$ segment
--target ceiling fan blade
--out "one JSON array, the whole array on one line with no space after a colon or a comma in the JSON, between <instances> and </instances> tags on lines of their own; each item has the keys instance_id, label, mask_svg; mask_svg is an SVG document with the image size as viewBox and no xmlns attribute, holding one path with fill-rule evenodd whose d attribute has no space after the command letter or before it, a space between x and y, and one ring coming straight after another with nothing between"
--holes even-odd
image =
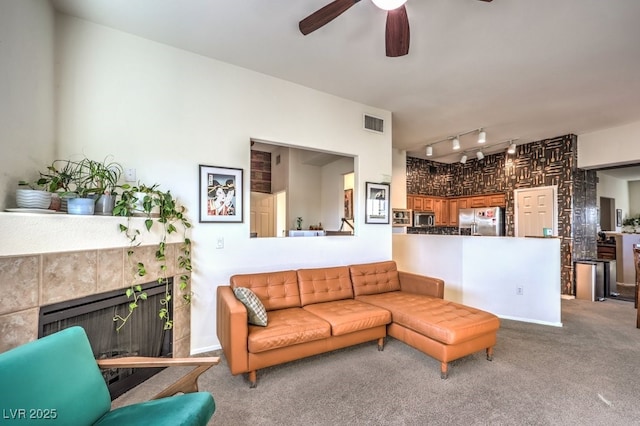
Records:
<instances>
[{"instance_id":1,"label":"ceiling fan blade","mask_svg":"<svg viewBox=\"0 0 640 426\"><path fill-rule=\"evenodd\" d=\"M335 0L302 20L299 24L299 28L302 34L306 35L314 31L328 23L343 13L358 2L361 0Z\"/></svg>"},{"instance_id":2,"label":"ceiling fan blade","mask_svg":"<svg viewBox=\"0 0 640 426\"><path fill-rule=\"evenodd\" d=\"M386 35L385 39L386 43L386 56L391 57L397 57L407 55L409 50L410 35L409 22L405 6L404 5L398 8L387 12L386 31Z\"/></svg>"},{"instance_id":3,"label":"ceiling fan blade","mask_svg":"<svg viewBox=\"0 0 640 426\"><path fill-rule=\"evenodd\" d=\"M493 0L481 0L480 1L490 2Z\"/></svg>"}]
</instances>

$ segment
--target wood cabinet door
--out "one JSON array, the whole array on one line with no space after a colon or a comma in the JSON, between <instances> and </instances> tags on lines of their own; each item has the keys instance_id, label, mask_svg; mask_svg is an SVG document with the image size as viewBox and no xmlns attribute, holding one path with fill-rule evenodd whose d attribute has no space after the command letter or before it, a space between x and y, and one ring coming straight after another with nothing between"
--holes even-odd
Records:
<instances>
[{"instance_id":1,"label":"wood cabinet door","mask_svg":"<svg viewBox=\"0 0 640 426\"><path fill-rule=\"evenodd\" d=\"M418 211L422 211L423 209L423 197L417 196L413 196L413 210Z\"/></svg>"},{"instance_id":2,"label":"wood cabinet door","mask_svg":"<svg viewBox=\"0 0 640 426\"><path fill-rule=\"evenodd\" d=\"M494 194L487 196L488 200L488 207L505 207L506 205L506 199L505 194Z\"/></svg>"},{"instance_id":3,"label":"wood cabinet door","mask_svg":"<svg viewBox=\"0 0 640 426\"><path fill-rule=\"evenodd\" d=\"M434 198L432 197L423 197L422 202L422 207L423 211L434 211L435 206L434 205Z\"/></svg>"},{"instance_id":4,"label":"wood cabinet door","mask_svg":"<svg viewBox=\"0 0 640 426\"><path fill-rule=\"evenodd\" d=\"M448 223L449 226L458 226L458 220L460 205L460 200L458 199L452 199L448 201L448 214L449 218Z\"/></svg>"},{"instance_id":5,"label":"wood cabinet door","mask_svg":"<svg viewBox=\"0 0 640 426\"><path fill-rule=\"evenodd\" d=\"M408 195L407 198L407 209L414 210L414 196L410 195Z\"/></svg>"},{"instance_id":6,"label":"wood cabinet door","mask_svg":"<svg viewBox=\"0 0 640 426\"><path fill-rule=\"evenodd\" d=\"M487 207L486 201L486 197L484 196L473 196L475 197L470 197L469 204L469 208Z\"/></svg>"}]
</instances>

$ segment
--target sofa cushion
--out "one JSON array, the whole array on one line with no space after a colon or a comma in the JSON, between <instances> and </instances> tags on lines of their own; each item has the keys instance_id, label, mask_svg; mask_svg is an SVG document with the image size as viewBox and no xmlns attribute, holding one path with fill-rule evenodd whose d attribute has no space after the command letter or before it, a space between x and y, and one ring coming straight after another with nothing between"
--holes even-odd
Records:
<instances>
[{"instance_id":1,"label":"sofa cushion","mask_svg":"<svg viewBox=\"0 0 640 426\"><path fill-rule=\"evenodd\" d=\"M302 306L317 303L346 299L353 299L353 291L348 267L345 266L341 267L333 267L309 269L301 269L297 271L298 280L300 291L300 297Z\"/></svg>"},{"instance_id":2,"label":"sofa cushion","mask_svg":"<svg viewBox=\"0 0 640 426\"><path fill-rule=\"evenodd\" d=\"M389 311L367 303L351 299L306 305L303 308L331 324L331 331L332 335L337 336L346 334L387 324L391 322L391 314Z\"/></svg>"},{"instance_id":3,"label":"sofa cushion","mask_svg":"<svg viewBox=\"0 0 640 426\"><path fill-rule=\"evenodd\" d=\"M361 296L356 299L387 309L391 311L393 323L406 327L430 338L446 344L454 344L461 343L487 333L496 331L499 327L499 320L497 316L485 311L437 298L409 293L401 292L390 292L382 294Z\"/></svg>"},{"instance_id":4,"label":"sofa cushion","mask_svg":"<svg viewBox=\"0 0 640 426\"><path fill-rule=\"evenodd\" d=\"M327 338L331 336L331 327L329 323L301 308L288 308L269 312L269 324L265 327L249 326L248 343L248 351L251 353L258 353L302 343Z\"/></svg>"},{"instance_id":5,"label":"sofa cushion","mask_svg":"<svg viewBox=\"0 0 640 426\"><path fill-rule=\"evenodd\" d=\"M301 306L296 271L283 271L263 273L245 274L234 275L230 279L231 288L244 287L251 289L261 301L267 311Z\"/></svg>"},{"instance_id":6,"label":"sofa cushion","mask_svg":"<svg viewBox=\"0 0 640 426\"><path fill-rule=\"evenodd\" d=\"M355 296L381 293L400 290L400 284L399 277L395 261L378 262L365 264L351 265L349 268Z\"/></svg>"},{"instance_id":7,"label":"sofa cushion","mask_svg":"<svg viewBox=\"0 0 640 426\"><path fill-rule=\"evenodd\" d=\"M260 326L266 326L268 321L267 313L264 306L259 299L250 289L243 287L235 287L233 291L237 299L241 301L245 306L247 310L249 323Z\"/></svg>"}]
</instances>

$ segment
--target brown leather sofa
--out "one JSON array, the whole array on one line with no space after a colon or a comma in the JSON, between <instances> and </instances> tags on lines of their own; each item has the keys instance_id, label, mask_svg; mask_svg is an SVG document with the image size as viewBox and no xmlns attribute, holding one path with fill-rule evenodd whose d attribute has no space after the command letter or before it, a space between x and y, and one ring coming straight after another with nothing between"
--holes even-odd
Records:
<instances>
[{"instance_id":1,"label":"brown leather sofa","mask_svg":"<svg viewBox=\"0 0 640 426\"><path fill-rule=\"evenodd\" d=\"M449 362L483 349L491 361L500 320L493 314L463 305L443 300L444 282L440 279L397 271L394 260L357 265L235 275L231 277L230 284L217 288L217 334L232 375L247 373L251 387L255 387L259 369L369 341L378 340L378 350L383 350L385 337L389 335L441 361L441 378L447 378ZM246 306L236 298L232 289L238 287L251 288L267 310L268 322L266 327L248 324Z\"/></svg>"}]
</instances>

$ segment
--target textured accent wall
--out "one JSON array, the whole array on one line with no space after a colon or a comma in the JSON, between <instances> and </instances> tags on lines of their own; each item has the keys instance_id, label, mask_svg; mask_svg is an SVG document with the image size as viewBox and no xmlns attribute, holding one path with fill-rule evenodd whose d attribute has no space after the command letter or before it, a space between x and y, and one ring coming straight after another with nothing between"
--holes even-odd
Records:
<instances>
[{"instance_id":1,"label":"textured accent wall","mask_svg":"<svg viewBox=\"0 0 640 426\"><path fill-rule=\"evenodd\" d=\"M251 150L251 162L250 179L251 191L254 192L271 193L271 153L267 152L257 151Z\"/></svg>"},{"instance_id":2,"label":"textured accent wall","mask_svg":"<svg viewBox=\"0 0 640 426\"><path fill-rule=\"evenodd\" d=\"M596 172L577 169L577 137L572 134L517 146L516 155L508 155L504 152L485 156L483 160L470 160L465 163L444 164L411 157L407 157L407 194L414 194L453 197L504 192L506 196L505 223L507 236L514 236L514 189L548 186L558 186L558 235L561 240L561 278L563 294L573 294L573 260L596 257L596 229L597 221L596 198ZM451 233L451 228L436 230L437 233Z\"/></svg>"}]
</instances>

